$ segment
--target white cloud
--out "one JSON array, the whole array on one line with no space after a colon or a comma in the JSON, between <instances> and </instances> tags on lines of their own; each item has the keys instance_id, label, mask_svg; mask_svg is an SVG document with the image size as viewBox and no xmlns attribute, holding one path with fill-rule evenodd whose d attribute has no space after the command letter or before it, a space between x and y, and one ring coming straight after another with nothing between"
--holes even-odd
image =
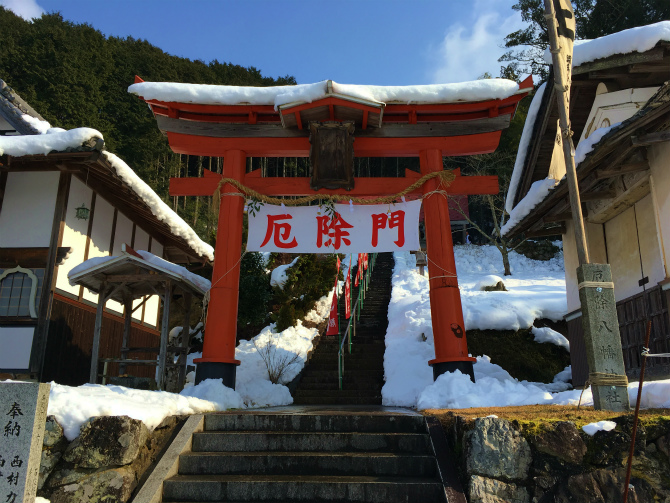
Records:
<instances>
[{"instance_id":1,"label":"white cloud","mask_svg":"<svg viewBox=\"0 0 670 503\"><path fill-rule=\"evenodd\" d=\"M512 1L480 0L474 3L473 14L470 22L458 22L448 27L444 38L438 47L432 51L433 68L428 71L434 83L447 83L474 80L488 71L493 77L498 77L501 65L497 60L506 51L502 47L506 35L525 26L519 13L511 9Z\"/></svg>"},{"instance_id":2,"label":"white cloud","mask_svg":"<svg viewBox=\"0 0 670 503\"><path fill-rule=\"evenodd\" d=\"M30 21L34 18L39 18L46 12L43 8L37 4L36 0L0 0L0 5L13 12L26 20Z\"/></svg>"}]
</instances>

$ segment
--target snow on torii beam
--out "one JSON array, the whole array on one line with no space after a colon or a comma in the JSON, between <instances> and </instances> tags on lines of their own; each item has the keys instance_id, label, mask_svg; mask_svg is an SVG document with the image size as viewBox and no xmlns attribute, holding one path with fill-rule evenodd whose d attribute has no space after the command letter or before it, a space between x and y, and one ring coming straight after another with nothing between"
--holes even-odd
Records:
<instances>
[{"instance_id":1,"label":"snow on torii beam","mask_svg":"<svg viewBox=\"0 0 670 503\"><path fill-rule=\"evenodd\" d=\"M406 103L384 103L362 99L357 93L369 91L374 86L341 86L330 81L306 86L312 94L301 102L277 103L278 96L301 86L269 89L142 83L140 78L129 90L143 97L156 116L159 128L167 134L171 148L177 153L224 157L223 176L206 170L203 178L170 179L171 195L211 195L216 189L222 176L233 179L265 195L346 194L353 196L374 196L398 193L422 175L443 170L442 157L489 153L496 149L502 132L508 125L519 101L532 89L532 78L518 85L507 82L502 96L492 99L470 100L406 104L414 99L402 94L426 87L439 98L446 91L453 98L449 85L378 88ZM405 178L357 178L354 190L310 190L308 178L261 178L259 170L246 174L246 157L305 157L309 155L309 141L306 127L310 121L355 121L354 151L357 157L420 157L421 175L407 170ZM202 359L197 360L196 383L208 378L223 378L224 384L234 388L236 370L235 349L243 207L243 197L221 197L214 267ZM472 365L475 360L468 355L453 249L447 199L437 194L424 198L427 250L431 264L430 297L436 359L430 361L435 379L444 372L459 370L474 378ZM457 177L447 190L453 194L498 194L497 177L462 177L457 172ZM242 102L253 96L275 101L276 109L270 103L212 103L220 98L219 89L223 89L223 100L239 95ZM466 95L476 88L496 87L498 83L478 81L458 88ZM429 195L440 188L438 179L430 179L416 194ZM226 183L220 192L236 194L239 190ZM207 103L194 103L204 90Z\"/></svg>"}]
</instances>

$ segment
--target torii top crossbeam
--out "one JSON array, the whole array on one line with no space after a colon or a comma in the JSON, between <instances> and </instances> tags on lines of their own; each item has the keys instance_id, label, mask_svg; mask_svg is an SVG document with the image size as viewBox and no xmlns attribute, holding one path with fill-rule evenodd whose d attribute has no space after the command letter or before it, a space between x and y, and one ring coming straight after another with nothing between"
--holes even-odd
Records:
<instances>
[{"instance_id":1,"label":"torii top crossbeam","mask_svg":"<svg viewBox=\"0 0 670 503\"><path fill-rule=\"evenodd\" d=\"M175 153L224 157L223 174L205 173L205 177L171 179L170 195L212 195L223 177L234 180L265 195L347 194L353 196L375 196L397 194L420 176L408 171L405 178L358 178L348 188L311 190L309 178L260 177L259 171L246 173L246 157L306 157L310 155L310 129L316 124L346 124L349 149L358 157L420 157L421 175L443 170L443 157L491 153L497 148L502 130L508 126L520 100L533 89L530 77L520 84L505 79L489 79L457 84L394 87L344 85L329 81L313 84L264 88L144 82L136 76L136 83L128 88L148 103ZM221 201L208 317L202 358L197 363L196 382L209 378L223 378L224 384L234 388L236 327L243 204L241 197L223 197ZM430 361L435 378L446 371L459 370L473 377L472 358L468 356L446 198L435 195L423 199L429 261L431 309L436 358ZM458 174L447 190L452 194L494 194L498 192L497 177L463 177ZM434 177L416 191L425 195L438 193L440 182ZM238 190L227 182L222 188L223 193L235 194Z\"/></svg>"}]
</instances>

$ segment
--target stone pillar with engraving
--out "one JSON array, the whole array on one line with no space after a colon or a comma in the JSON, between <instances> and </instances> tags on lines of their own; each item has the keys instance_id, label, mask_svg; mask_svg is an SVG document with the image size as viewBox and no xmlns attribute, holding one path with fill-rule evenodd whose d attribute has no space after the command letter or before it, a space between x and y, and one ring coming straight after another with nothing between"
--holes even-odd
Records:
<instances>
[{"instance_id":1,"label":"stone pillar with engraving","mask_svg":"<svg viewBox=\"0 0 670 503\"><path fill-rule=\"evenodd\" d=\"M582 308L582 322L589 370L595 410L627 411L629 407L628 391L625 382L625 371L610 264L583 264L577 270L580 300Z\"/></svg>"},{"instance_id":2,"label":"stone pillar with engraving","mask_svg":"<svg viewBox=\"0 0 670 503\"><path fill-rule=\"evenodd\" d=\"M34 503L36 495L50 388L49 384L7 381L0 384L0 503Z\"/></svg>"}]
</instances>

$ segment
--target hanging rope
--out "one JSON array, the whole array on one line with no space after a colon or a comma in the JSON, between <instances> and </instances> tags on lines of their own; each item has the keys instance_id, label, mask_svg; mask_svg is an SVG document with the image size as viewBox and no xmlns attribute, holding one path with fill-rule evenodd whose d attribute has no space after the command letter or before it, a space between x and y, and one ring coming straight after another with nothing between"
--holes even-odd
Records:
<instances>
[{"instance_id":1,"label":"hanging rope","mask_svg":"<svg viewBox=\"0 0 670 503\"><path fill-rule=\"evenodd\" d=\"M437 171L425 175L413 183L403 190L395 194L373 198L366 198L351 196L344 194L316 194L293 199L283 199L262 194L246 186L237 180L232 178L222 178L219 183L214 193L213 208L218 214L218 206L222 195L221 190L224 184L228 183L238 189L241 192L224 194L250 198L254 200L269 204L291 206L305 205L313 201L347 202L351 201L360 204L379 204L392 203L420 187L433 178L440 178L440 185L447 187L455 180L455 174L451 171ZM445 190L436 190L425 195L427 196L436 192L446 194Z\"/></svg>"}]
</instances>

